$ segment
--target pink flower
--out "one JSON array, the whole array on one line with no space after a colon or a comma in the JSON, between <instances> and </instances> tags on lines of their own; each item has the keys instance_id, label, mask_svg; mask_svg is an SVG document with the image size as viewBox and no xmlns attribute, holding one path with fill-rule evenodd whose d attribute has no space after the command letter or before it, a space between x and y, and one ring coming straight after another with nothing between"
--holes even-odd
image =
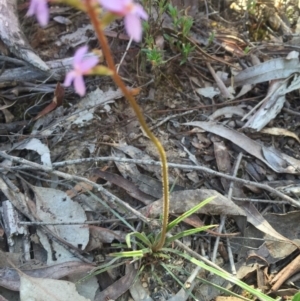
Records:
<instances>
[{"instance_id":1,"label":"pink flower","mask_svg":"<svg viewBox=\"0 0 300 301\"><path fill-rule=\"evenodd\" d=\"M88 46L83 46L78 49L75 54L73 60L73 67L74 69L69 72L66 76L64 83L64 86L70 86L73 81L75 90L80 96L84 96L86 91L85 83L84 82L83 75L85 75L89 74L90 70L98 64L98 58L95 56L84 58L88 50Z\"/></svg>"},{"instance_id":2,"label":"pink flower","mask_svg":"<svg viewBox=\"0 0 300 301\"><path fill-rule=\"evenodd\" d=\"M29 8L27 14L27 16L31 16L35 15L38 21L41 26L45 26L48 24L49 18L49 11L47 3L47 0L30 0L30 3Z\"/></svg>"},{"instance_id":3,"label":"pink flower","mask_svg":"<svg viewBox=\"0 0 300 301\"><path fill-rule=\"evenodd\" d=\"M131 0L98 0L101 5L107 10L111 12L120 16L124 16L125 28L128 34L133 40L137 42L141 41L142 35L142 30L141 19L148 20L148 15L140 4L136 4Z\"/></svg>"}]
</instances>

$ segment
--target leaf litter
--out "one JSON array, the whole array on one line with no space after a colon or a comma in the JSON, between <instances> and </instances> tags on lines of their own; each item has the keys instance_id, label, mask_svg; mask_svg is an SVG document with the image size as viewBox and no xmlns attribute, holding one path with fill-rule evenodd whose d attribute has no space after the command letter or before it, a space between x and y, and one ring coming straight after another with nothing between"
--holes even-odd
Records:
<instances>
[{"instance_id":1,"label":"leaf litter","mask_svg":"<svg viewBox=\"0 0 300 301\"><path fill-rule=\"evenodd\" d=\"M147 136L142 133L133 113L109 78L87 78L88 94L79 101L70 88L64 90L59 84L70 67L73 50L86 43L95 48L95 35L82 15L73 16L67 8L53 7L53 26L43 29L34 28L30 32L28 20L24 19L24 31L33 44L26 51L36 50L37 56L31 56L35 61L24 67L24 59L15 51L16 60L3 50L4 56L0 60L11 59L0 75L1 99L0 109L3 114L0 125L1 141L1 216L3 220L1 242L1 268L0 287L20 292L18 300L37 299L107 300L121 297L127 300L153 300L158 297L173 300L193 300L170 275L191 286L194 298L212 300L221 293L192 277L193 271L217 285L227 286L220 278L197 271L194 267L173 257L171 269L138 272L132 263L126 262L125 267L112 267L85 282L73 284L110 260L110 252L124 248L125 237L133 228L141 232L149 227L139 222L134 212L145 214L144 222L154 218L158 223L162 212L160 167L152 164L158 156ZM288 46L283 43L278 30L291 34L290 29L280 21L279 6L267 5L276 20L250 18L249 24L261 26L262 31L274 44L265 41L260 47L249 44L236 28L229 25L225 11L230 11L230 22L244 21L247 16L240 13L246 8L238 4L223 9L214 9L215 1L209 1L209 8L219 12L213 15L218 22L230 30L230 35L215 29L202 14L206 9L201 1L190 1L190 10L177 1L172 2L195 19L189 40L195 48L193 53L183 65L179 60L177 43L180 39L169 15L164 13L164 22L159 22L162 32L156 37L156 43L165 59L162 66L150 66L147 74L148 64L136 45L131 48L119 70L130 86L142 88L134 90L149 124L166 149L169 163L176 164L170 168L171 219L185 212L209 196L217 196L214 200L182 223L174 233L203 225L218 224L217 228L183 239L186 245L211 259L213 248L217 250L216 262L222 267L235 272L239 278L256 283L256 287L266 292L270 289L277 297L282 289L291 288L289 282L283 283L299 270L295 253L299 248L298 222L299 170L299 107L297 103L299 86L299 55L297 47L293 47L293 36ZM116 23L106 30L107 37L117 44L114 53L119 60L128 38ZM13 257L15 266L22 270L21 276L5 262ZM270 191L270 187L294 200L289 202ZM52 69L52 77L29 65ZM250 41L256 41L258 33L249 28ZM132 158L131 163L114 161L121 158ZM191 169L196 166L207 168L210 172ZM99 161L96 157L109 157L112 153L111 159ZM230 251L234 257L233 263L228 263ZM255 10L266 9L263 5L255 5ZM248 183L235 182L234 177L242 179ZM221 228L222 217L226 219L225 228ZM7 48L11 50L11 43L4 39ZM55 167L56 162L66 162L59 167ZM2 31L0 22L0 37L6 37ZM254 269L251 260L259 262ZM95 190L96 185L101 185L102 190ZM71 294L65 297L61 291ZM112 202L117 197L120 203ZM150 266L157 263L145 262Z\"/></svg>"}]
</instances>

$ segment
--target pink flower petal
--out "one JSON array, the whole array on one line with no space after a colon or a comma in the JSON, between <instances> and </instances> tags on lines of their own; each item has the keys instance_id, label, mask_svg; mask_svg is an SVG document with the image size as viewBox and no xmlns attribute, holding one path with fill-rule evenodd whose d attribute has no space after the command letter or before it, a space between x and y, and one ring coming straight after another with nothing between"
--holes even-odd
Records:
<instances>
[{"instance_id":1,"label":"pink flower petal","mask_svg":"<svg viewBox=\"0 0 300 301\"><path fill-rule=\"evenodd\" d=\"M76 52L75 53L73 60L73 65L76 66L77 64L80 65L82 60L84 56L88 51L88 47L87 46L83 46L79 48L78 48Z\"/></svg>"},{"instance_id":2,"label":"pink flower petal","mask_svg":"<svg viewBox=\"0 0 300 301\"><path fill-rule=\"evenodd\" d=\"M142 28L141 21L139 17L133 14L129 14L127 15L126 15L124 20L125 26L125 28L129 36L136 42L140 42L142 38Z\"/></svg>"},{"instance_id":3,"label":"pink flower petal","mask_svg":"<svg viewBox=\"0 0 300 301\"><path fill-rule=\"evenodd\" d=\"M76 75L75 71L71 70L73 71L68 72L68 74L67 74L64 82L63 85L67 87L70 86L76 76Z\"/></svg>"},{"instance_id":4,"label":"pink flower petal","mask_svg":"<svg viewBox=\"0 0 300 301\"><path fill-rule=\"evenodd\" d=\"M79 68L82 73L86 73L87 72L91 69L97 65L99 60L98 57L94 56L90 57L89 57L82 60L79 65Z\"/></svg>"},{"instance_id":5,"label":"pink flower petal","mask_svg":"<svg viewBox=\"0 0 300 301\"><path fill-rule=\"evenodd\" d=\"M86 91L86 89L83 77L82 75L77 75L74 80L74 86L75 90L80 96L84 96Z\"/></svg>"},{"instance_id":6,"label":"pink flower petal","mask_svg":"<svg viewBox=\"0 0 300 301\"><path fill-rule=\"evenodd\" d=\"M35 14L36 8L38 4L38 0L31 0L30 3L29 8L27 12L27 16L33 16Z\"/></svg>"},{"instance_id":7,"label":"pink flower petal","mask_svg":"<svg viewBox=\"0 0 300 301\"><path fill-rule=\"evenodd\" d=\"M39 23L43 27L47 25L49 21L49 12L47 3L44 1L40 1L39 5L37 7L36 16Z\"/></svg>"},{"instance_id":8,"label":"pink flower petal","mask_svg":"<svg viewBox=\"0 0 300 301\"><path fill-rule=\"evenodd\" d=\"M148 15L141 5L139 4L135 4L134 12L132 12L141 18L145 20L148 20Z\"/></svg>"},{"instance_id":9,"label":"pink flower petal","mask_svg":"<svg viewBox=\"0 0 300 301\"><path fill-rule=\"evenodd\" d=\"M99 0L100 5L101 5L107 10L111 12L121 13L121 14L125 13L124 11L126 7L125 5L129 2L129 3L133 1L129 0L129 1L120 0Z\"/></svg>"},{"instance_id":10,"label":"pink flower petal","mask_svg":"<svg viewBox=\"0 0 300 301\"><path fill-rule=\"evenodd\" d=\"M30 3L29 10L28 8L27 16L31 16L36 15L38 21L41 26L45 26L48 24L49 18L49 11L48 7L47 2L46 0L31 0Z\"/></svg>"}]
</instances>

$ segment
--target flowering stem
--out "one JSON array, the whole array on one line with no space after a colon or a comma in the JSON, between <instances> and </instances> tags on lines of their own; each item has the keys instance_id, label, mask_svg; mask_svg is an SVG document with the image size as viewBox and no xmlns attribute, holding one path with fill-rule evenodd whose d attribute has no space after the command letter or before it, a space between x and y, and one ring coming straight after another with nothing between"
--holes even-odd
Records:
<instances>
[{"instance_id":1,"label":"flowering stem","mask_svg":"<svg viewBox=\"0 0 300 301\"><path fill-rule=\"evenodd\" d=\"M168 167L166 155L165 151L159 140L157 138L151 131L148 126L135 99L131 93L127 88L125 84L121 78L118 74L116 70L114 61L105 35L103 31L101 22L97 15L92 4L93 0L86 0L87 13L95 30L97 37L102 47L103 54L106 59L108 67L112 70L113 74L112 77L115 82L129 102L135 113L140 124L142 128L156 147L158 151L161 161L162 166L163 196L163 220L161 233L159 241L153 246L153 251L158 251L164 246L167 230L169 211L169 194L168 171Z\"/></svg>"}]
</instances>

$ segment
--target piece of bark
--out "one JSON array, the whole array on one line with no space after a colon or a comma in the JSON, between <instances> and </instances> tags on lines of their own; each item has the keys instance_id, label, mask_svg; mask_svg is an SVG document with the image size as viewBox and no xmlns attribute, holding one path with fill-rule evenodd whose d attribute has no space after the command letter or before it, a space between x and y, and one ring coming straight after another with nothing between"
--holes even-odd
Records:
<instances>
[{"instance_id":1,"label":"piece of bark","mask_svg":"<svg viewBox=\"0 0 300 301\"><path fill-rule=\"evenodd\" d=\"M70 262L62 263L50 266L48 266L32 269L21 269L22 272L29 276L39 278L43 278L60 279L66 276L77 274L86 274L96 267L93 265L75 261ZM5 267L7 268L0 268L0 286L8 289L14 291L19 291L20 287L20 277L18 273L15 268L11 268Z\"/></svg>"},{"instance_id":2,"label":"piece of bark","mask_svg":"<svg viewBox=\"0 0 300 301\"><path fill-rule=\"evenodd\" d=\"M29 121L16 121L18 122L5 123L1 123L0 126L0 135L7 135L11 133L16 133L27 126L28 122Z\"/></svg>"},{"instance_id":3,"label":"piece of bark","mask_svg":"<svg viewBox=\"0 0 300 301\"><path fill-rule=\"evenodd\" d=\"M296 258L285 267L272 279L271 284L273 284L271 291L276 292L287 279L293 275L300 271L300 256L299 254Z\"/></svg>"},{"instance_id":4,"label":"piece of bark","mask_svg":"<svg viewBox=\"0 0 300 301\"><path fill-rule=\"evenodd\" d=\"M41 80L43 81L47 79L50 81L60 81L64 79L66 72L72 69L73 57L69 58L57 60L49 61L48 60L47 64L51 70L50 69L50 74L42 71L30 66L14 68L5 70L0 76L0 85L5 82L9 83L10 82L18 82L26 80L28 82L37 80ZM95 56L91 53L84 56L86 57Z\"/></svg>"},{"instance_id":5,"label":"piece of bark","mask_svg":"<svg viewBox=\"0 0 300 301\"><path fill-rule=\"evenodd\" d=\"M49 67L47 65L33 50L27 40L20 27L17 11L17 5L16 0L0 0L0 37L3 42L7 47L9 51L19 58L25 61L31 65L43 71L49 71Z\"/></svg>"}]
</instances>

